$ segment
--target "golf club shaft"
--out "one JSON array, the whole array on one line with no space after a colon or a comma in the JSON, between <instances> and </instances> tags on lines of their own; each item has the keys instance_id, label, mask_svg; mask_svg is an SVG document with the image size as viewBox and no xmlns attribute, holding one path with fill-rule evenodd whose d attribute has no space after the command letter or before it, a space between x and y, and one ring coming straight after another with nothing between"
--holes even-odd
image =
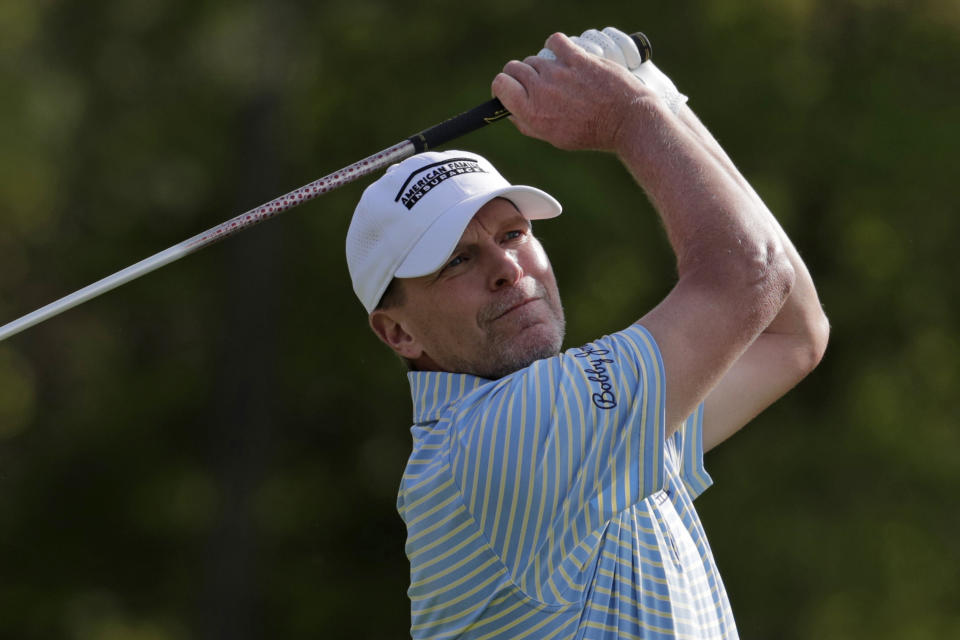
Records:
<instances>
[{"instance_id":1,"label":"golf club shaft","mask_svg":"<svg viewBox=\"0 0 960 640\"><path fill-rule=\"evenodd\" d=\"M422 152L449 141L509 115L497 98L423 131L397 144L237 216L169 248L121 270L0 327L0 341L82 303L256 224L318 196L399 161L416 153Z\"/></svg>"}]
</instances>

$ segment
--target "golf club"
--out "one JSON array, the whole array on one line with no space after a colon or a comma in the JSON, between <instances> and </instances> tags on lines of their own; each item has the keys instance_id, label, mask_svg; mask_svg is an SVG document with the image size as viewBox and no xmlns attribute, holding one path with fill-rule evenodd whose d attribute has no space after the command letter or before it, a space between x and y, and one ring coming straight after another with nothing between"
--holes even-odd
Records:
<instances>
[{"instance_id":1,"label":"golf club","mask_svg":"<svg viewBox=\"0 0 960 640\"><path fill-rule=\"evenodd\" d=\"M510 115L498 99L494 98L476 107L418 133L401 142L241 214L169 248L97 281L0 327L0 341L95 297L243 230L323 194L410 156L436 147ZM631 35L644 61L650 58L652 50L649 40L644 34L638 32Z\"/></svg>"}]
</instances>

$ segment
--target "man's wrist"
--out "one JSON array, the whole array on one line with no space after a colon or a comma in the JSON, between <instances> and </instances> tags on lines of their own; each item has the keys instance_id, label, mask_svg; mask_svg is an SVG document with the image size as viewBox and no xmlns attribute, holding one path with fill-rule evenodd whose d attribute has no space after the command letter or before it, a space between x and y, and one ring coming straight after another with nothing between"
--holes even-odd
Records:
<instances>
[{"instance_id":1,"label":"man's wrist","mask_svg":"<svg viewBox=\"0 0 960 640\"><path fill-rule=\"evenodd\" d=\"M655 65L650 59L631 71L661 98L674 114L678 114L682 107L688 100L687 96L679 92L672 80Z\"/></svg>"},{"instance_id":2,"label":"man's wrist","mask_svg":"<svg viewBox=\"0 0 960 640\"><path fill-rule=\"evenodd\" d=\"M629 164L654 160L656 154L653 150L658 144L652 144L656 138L650 134L660 134L676 117L660 97L649 91L643 91L634 98L626 110L615 137L612 150L625 162Z\"/></svg>"}]
</instances>

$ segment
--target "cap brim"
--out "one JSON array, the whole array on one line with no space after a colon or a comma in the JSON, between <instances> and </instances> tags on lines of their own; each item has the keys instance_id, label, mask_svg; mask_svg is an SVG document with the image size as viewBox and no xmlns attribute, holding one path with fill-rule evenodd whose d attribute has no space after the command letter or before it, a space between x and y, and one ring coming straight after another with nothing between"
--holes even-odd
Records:
<instances>
[{"instance_id":1,"label":"cap brim","mask_svg":"<svg viewBox=\"0 0 960 640\"><path fill-rule=\"evenodd\" d=\"M542 190L522 185L513 185L476 195L461 201L438 218L423 234L395 272L395 276L401 278L410 278L424 276L437 271L448 259L456 247L464 231L479 209L495 198L500 197L510 200L525 218L532 220L552 218L561 214L562 208L558 201Z\"/></svg>"}]
</instances>

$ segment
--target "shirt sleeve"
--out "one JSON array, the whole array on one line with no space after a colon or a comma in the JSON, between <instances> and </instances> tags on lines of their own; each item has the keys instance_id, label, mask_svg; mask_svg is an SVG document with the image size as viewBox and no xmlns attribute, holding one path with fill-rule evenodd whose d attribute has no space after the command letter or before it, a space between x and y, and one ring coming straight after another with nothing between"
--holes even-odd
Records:
<instances>
[{"instance_id":1,"label":"shirt sleeve","mask_svg":"<svg viewBox=\"0 0 960 640\"><path fill-rule=\"evenodd\" d=\"M702 402L693 413L686 419L681 427L672 436L679 459L679 476L690 495L690 499L695 499L713 483L712 479L706 470L704 465L703 436L702 432L704 405Z\"/></svg>"},{"instance_id":2,"label":"shirt sleeve","mask_svg":"<svg viewBox=\"0 0 960 640\"><path fill-rule=\"evenodd\" d=\"M565 603L577 598L583 585L577 576L582 573L603 528L613 516L663 487L665 413L663 363L653 337L639 324L625 330L533 365L465 397L450 420L450 468L467 508L492 547L521 588L541 601Z\"/></svg>"}]
</instances>

